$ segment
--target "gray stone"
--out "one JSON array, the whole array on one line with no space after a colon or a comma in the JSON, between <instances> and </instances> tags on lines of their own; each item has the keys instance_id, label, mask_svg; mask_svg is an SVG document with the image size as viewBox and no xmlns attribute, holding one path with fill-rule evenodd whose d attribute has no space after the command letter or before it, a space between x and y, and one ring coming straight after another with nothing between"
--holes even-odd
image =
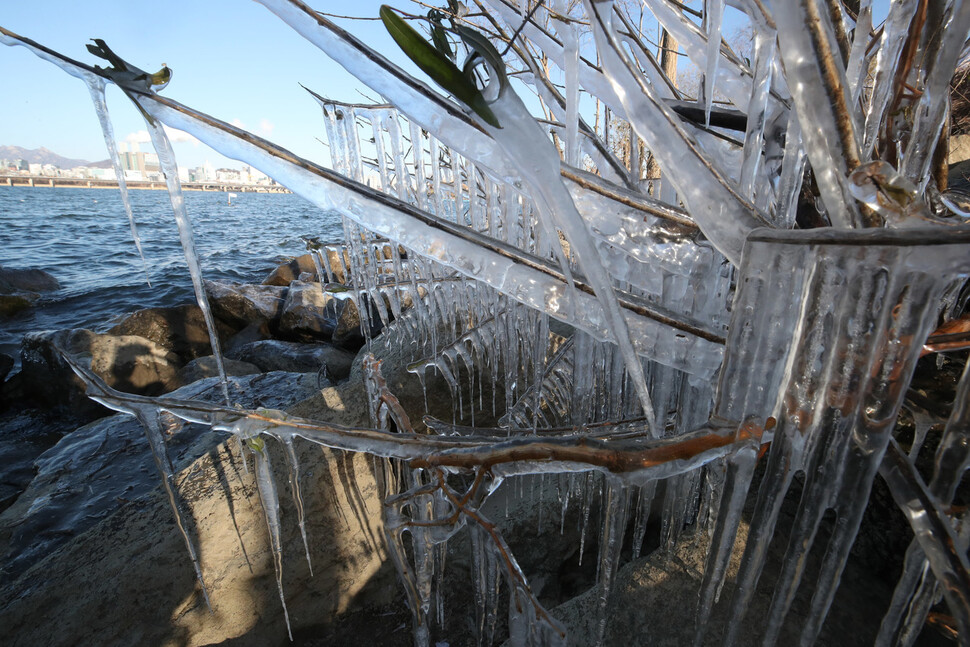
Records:
<instances>
[{"instance_id":1,"label":"gray stone","mask_svg":"<svg viewBox=\"0 0 970 647\"><path fill-rule=\"evenodd\" d=\"M121 322L109 329L108 333L114 335L134 335L146 338L173 352L186 362L212 353L208 330L201 309L196 305L182 305L180 306L142 309L128 315ZM220 340L226 339L233 334L233 329L217 320L217 334Z\"/></svg>"},{"instance_id":2,"label":"gray stone","mask_svg":"<svg viewBox=\"0 0 970 647\"><path fill-rule=\"evenodd\" d=\"M331 338L338 326L340 316L348 299L323 290L320 284L294 281L290 285L280 319L279 334L284 337L301 341L325 341Z\"/></svg>"},{"instance_id":3,"label":"gray stone","mask_svg":"<svg viewBox=\"0 0 970 647\"><path fill-rule=\"evenodd\" d=\"M4 353L0 353L0 384L4 381L12 369L14 364L14 358Z\"/></svg>"},{"instance_id":4,"label":"gray stone","mask_svg":"<svg viewBox=\"0 0 970 647\"><path fill-rule=\"evenodd\" d=\"M271 327L275 326L283 309L287 288L272 286L246 284L227 281L205 281L205 288L215 315L232 325L243 327L254 322L269 322Z\"/></svg>"},{"instance_id":5,"label":"gray stone","mask_svg":"<svg viewBox=\"0 0 970 647\"><path fill-rule=\"evenodd\" d=\"M34 293L58 290L60 285L56 278L47 272L37 268L31 268L19 269L0 266L0 293L30 292Z\"/></svg>"},{"instance_id":6,"label":"gray stone","mask_svg":"<svg viewBox=\"0 0 970 647\"><path fill-rule=\"evenodd\" d=\"M190 384L199 380L219 376L217 364L214 355L197 358L191 361L179 370L178 375L179 381L183 384ZM223 363L227 376L239 376L260 373L261 369L253 364L223 357Z\"/></svg>"},{"instance_id":7,"label":"gray stone","mask_svg":"<svg viewBox=\"0 0 970 647\"><path fill-rule=\"evenodd\" d=\"M317 372L325 365L333 378L338 380L348 377L355 355L327 344L309 344L271 340L252 342L232 352L232 358L254 364L264 371Z\"/></svg>"},{"instance_id":8,"label":"gray stone","mask_svg":"<svg viewBox=\"0 0 970 647\"><path fill-rule=\"evenodd\" d=\"M45 405L65 406L82 415L95 416L104 415L104 408L89 400L84 393L84 385L54 349L55 344L75 356L90 356L91 369L111 387L125 392L147 395L155 395L173 390L179 386L177 372L181 365L179 357L144 337L99 334L83 329L75 330L36 332L25 335L21 350L23 391L28 397Z\"/></svg>"},{"instance_id":9,"label":"gray stone","mask_svg":"<svg viewBox=\"0 0 970 647\"><path fill-rule=\"evenodd\" d=\"M273 334L267 322L254 322L248 325L230 338L223 347L223 354L230 354L245 345L254 342L273 338Z\"/></svg>"}]
</instances>

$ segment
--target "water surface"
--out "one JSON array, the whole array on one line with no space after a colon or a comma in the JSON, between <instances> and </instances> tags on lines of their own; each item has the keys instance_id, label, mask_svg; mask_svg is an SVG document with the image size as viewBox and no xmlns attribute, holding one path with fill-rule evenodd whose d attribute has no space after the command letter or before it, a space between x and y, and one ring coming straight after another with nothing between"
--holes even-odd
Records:
<instances>
[{"instance_id":1,"label":"water surface","mask_svg":"<svg viewBox=\"0 0 970 647\"><path fill-rule=\"evenodd\" d=\"M168 306L195 302L168 195L165 191L132 190L130 194L152 285L148 286L143 265L132 240L123 206L117 189L0 187L0 265L19 268L38 267L48 271L60 281L61 290L46 294L35 307L8 318L0 318L0 351L18 359L21 337L28 331L82 327L104 331L121 315L145 307ZM339 216L320 210L296 194L239 193L228 207L226 192L185 192L185 202L193 225L204 278L259 282L282 260L306 252L300 235L318 236L327 241L343 238Z\"/></svg>"}]
</instances>

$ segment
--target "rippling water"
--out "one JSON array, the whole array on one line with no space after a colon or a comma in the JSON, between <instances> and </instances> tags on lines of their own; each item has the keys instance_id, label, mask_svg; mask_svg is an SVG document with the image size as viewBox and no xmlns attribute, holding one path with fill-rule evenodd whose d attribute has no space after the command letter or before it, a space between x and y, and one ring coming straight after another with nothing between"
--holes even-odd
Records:
<instances>
[{"instance_id":1,"label":"rippling water","mask_svg":"<svg viewBox=\"0 0 970 647\"><path fill-rule=\"evenodd\" d=\"M46 294L35 307L10 318L0 318L0 351L18 357L21 337L28 331L82 327L103 331L119 315L145 307L167 306L195 302L168 195L165 191L131 191L132 204L153 286L149 288L117 189L0 187L0 265L14 267L38 267L48 271L60 281L61 290ZM259 282L283 259L306 252L300 235L314 235L330 241L343 238L339 217L322 211L295 194L238 194L230 208L225 193L185 192L185 200L194 228L204 278Z\"/></svg>"}]
</instances>

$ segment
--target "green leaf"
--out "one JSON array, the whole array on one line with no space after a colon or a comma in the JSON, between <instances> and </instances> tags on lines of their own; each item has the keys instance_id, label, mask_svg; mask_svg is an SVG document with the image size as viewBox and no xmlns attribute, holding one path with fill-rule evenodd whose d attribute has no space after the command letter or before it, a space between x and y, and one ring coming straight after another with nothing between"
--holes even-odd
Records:
<instances>
[{"instance_id":1,"label":"green leaf","mask_svg":"<svg viewBox=\"0 0 970 647\"><path fill-rule=\"evenodd\" d=\"M431 32L434 45L436 49L445 55L450 60L454 60L454 54L444 28L440 23L433 24Z\"/></svg>"},{"instance_id":2,"label":"green leaf","mask_svg":"<svg viewBox=\"0 0 970 647\"><path fill-rule=\"evenodd\" d=\"M429 43L388 6L384 5L380 9L380 16L387 30L398 45L411 60L445 90L467 105L486 122L497 128L501 127L478 88L462 72L451 60Z\"/></svg>"}]
</instances>

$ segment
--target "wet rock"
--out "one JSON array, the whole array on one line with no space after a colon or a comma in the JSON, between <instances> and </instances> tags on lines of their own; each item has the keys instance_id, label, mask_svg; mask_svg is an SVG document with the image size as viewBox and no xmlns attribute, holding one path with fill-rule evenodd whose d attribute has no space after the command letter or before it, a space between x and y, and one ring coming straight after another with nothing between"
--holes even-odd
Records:
<instances>
[{"instance_id":1,"label":"wet rock","mask_svg":"<svg viewBox=\"0 0 970 647\"><path fill-rule=\"evenodd\" d=\"M159 486L160 478L143 428L132 416L117 414L85 425L66 435L54 446L35 459L36 475L14 505L0 515L0 545L5 578L17 576L36 561L114 512L126 503L139 501ZM230 398L246 408L264 407L282 409L317 392L315 375L271 373L230 378ZM200 425L180 425L171 419L167 444L176 469L183 468L224 441L225 435ZM221 402L223 397L218 378L209 378L174 391L173 398Z\"/></svg>"},{"instance_id":2,"label":"wet rock","mask_svg":"<svg viewBox=\"0 0 970 647\"><path fill-rule=\"evenodd\" d=\"M331 338L338 326L340 317L345 307L347 299L341 298L330 292L323 290L319 284L294 281L290 286L280 319L279 334L284 337L301 341L325 341Z\"/></svg>"},{"instance_id":3,"label":"wet rock","mask_svg":"<svg viewBox=\"0 0 970 647\"><path fill-rule=\"evenodd\" d=\"M278 266L263 282L264 285L287 286L292 282L300 279L301 274L309 274L311 282L320 282L316 266L310 254L304 254ZM349 265L349 257L346 251L326 250L331 273L327 280L339 283L347 283L347 277L345 268ZM327 271L326 265L321 262L325 272Z\"/></svg>"},{"instance_id":4,"label":"wet rock","mask_svg":"<svg viewBox=\"0 0 970 647\"><path fill-rule=\"evenodd\" d=\"M185 365L178 373L179 381L183 384L190 384L199 380L219 376L217 364L214 355L197 358ZM253 374L262 372L260 368L253 364L223 357L223 363L227 376L237 376Z\"/></svg>"},{"instance_id":5,"label":"wet rock","mask_svg":"<svg viewBox=\"0 0 970 647\"><path fill-rule=\"evenodd\" d=\"M0 316L12 316L23 310L30 308L39 298L39 295L35 293L17 293L15 294L0 294Z\"/></svg>"},{"instance_id":6,"label":"wet rock","mask_svg":"<svg viewBox=\"0 0 970 647\"><path fill-rule=\"evenodd\" d=\"M60 285L56 278L47 272L37 268L31 268L19 269L0 266L0 293L9 294L17 292L28 292L33 293L54 291L59 289Z\"/></svg>"},{"instance_id":7,"label":"wet rock","mask_svg":"<svg viewBox=\"0 0 970 647\"><path fill-rule=\"evenodd\" d=\"M269 322L271 328L275 326L283 310L287 289L275 286L255 285L224 281L205 281L205 288L215 315L231 325L242 327L254 322Z\"/></svg>"},{"instance_id":8,"label":"wet rock","mask_svg":"<svg viewBox=\"0 0 970 647\"><path fill-rule=\"evenodd\" d=\"M14 364L14 359L10 356L0 352L0 384L4 381L12 369Z\"/></svg>"},{"instance_id":9,"label":"wet rock","mask_svg":"<svg viewBox=\"0 0 970 647\"><path fill-rule=\"evenodd\" d=\"M55 344L75 356L90 356L91 367L109 386L128 393L155 395L170 391L179 386L177 372L181 365L179 358L149 339L136 336L119 336L95 333L84 328L75 330L36 332L25 335L21 350L22 369L21 374L23 392L33 400L46 405L65 406L79 414L94 417L104 415L106 409L85 397L83 384L54 349Z\"/></svg>"},{"instance_id":10,"label":"wet rock","mask_svg":"<svg viewBox=\"0 0 970 647\"><path fill-rule=\"evenodd\" d=\"M0 620L6 644L61 646L84 644L276 645L288 642L253 469L244 470L234 440L206 452L179 475L177 484L186 502L212 604L211 613L204 603L184 546L163 493L157 488L146 496L120 504L116 511L60 546L16 578L0 577ZM314 576L309 575L292 500L287 491L286 461L276 441L267 441L280 487L284 564L283 585L295 637L320 635L315 628L363 607L382 607L400 599L400 588L384 547L379 493L370 457L331 451L297 438ZM367 415L361 385L326 389L321 396L328 421L351 427L366 425ZM391 628L405 642L410 642L410 630L397 624ZM387 644L379 634L367 633L363 644Z\"/></svg>"},{"instance_id":11,"label":"wet rock","mask_svg":"<svg viewBox=\"0 0 970 647\"><path fill-rule=\"evenodd\" d=\"M230 354L245 345L254 342L273 338L273 334L267 322L254 322L248 325L230 338L223 347L223 354Z\"/></svg>"},{"instance_id":12,"label":"wet rock","mask_svg":"<svg viewBox=\"0 0 970 647\"><path fill-rule=\"evenodd\" d=\"M208 331L201 309L196 305L184 305L180 306L143 309L130 314L107 332L113 335L134 335L146 338L179 356L182 361L186 362L212 353ZM217 320L217 333L220 339L226 339L235 332L227 325Z\"/></svg>"},{"instance_id":13,"label":"wet rock","mask_svg":"<svg viewBox=\"0 0 970 647\"><path fill-rule=\"evenodd\" d=\"M331 340L334 345L356 352L364 345L365 341L361 326L360 311L355 302L347 298L336 328L333 333ZM377 337L383 331L383 325L376 310L372 310L369 333L371 338ZM369 308L370 301L365 294L360 300Z\"/></svg>"},{"instance_id":14,"label":"wet rock","mask_svg":"<svg viewBox=\"0 0 970 647\"><path fill-rule=\"evenodd\" d=\"M338 380L346 378L349 374L355 355L327 344L309 344L271 340L264 340L251 343L241 347L233 352L231 358L254 364L264 371L317 372L325 365L331 376Z\"/></svg>"},{"instance_id":15,"label":"wet rock","mask_svg":"<svg viewBox=\"0 0 970 647\"><path fill-rule=\"evenodd\" d=\"M280 265L270 273L262 283L262 285L287 287L293 281L298 279L301 274L308 273L312 275L314 280L318 280L316 269L315 265L310 254L308 253L292 259Z\"/></svg>"},{"instance_id":16,"label":"wet rock","mask_svg":"<svg viewBox=\"0 0 970 647\"><path fill-rule=\"evenodd\" d=\"M73 418L52 415L48 412L37 410L19 410L0 415L0 512L8 508L27 487L33 479L36 473L34 462L37 457L55 444L67 433L71 432L84 422Z\"/></svg>"}]
</instances>

